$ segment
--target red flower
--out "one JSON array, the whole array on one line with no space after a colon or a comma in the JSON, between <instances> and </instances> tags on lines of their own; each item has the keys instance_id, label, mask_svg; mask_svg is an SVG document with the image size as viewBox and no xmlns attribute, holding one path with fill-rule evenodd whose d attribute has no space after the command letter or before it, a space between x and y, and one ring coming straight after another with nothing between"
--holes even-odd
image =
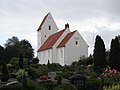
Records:
<instances>
[{"instance_id":1,"label":"red flower","mask_svg":"<svg viewBox=\"0 0 120 90\"><path fill-rule=\"evenodd\" d=\"M48 79L48 76L44 75L42 76L40 76L41 81L42 80L44 80Z\"/></svg>"}]
</instances>

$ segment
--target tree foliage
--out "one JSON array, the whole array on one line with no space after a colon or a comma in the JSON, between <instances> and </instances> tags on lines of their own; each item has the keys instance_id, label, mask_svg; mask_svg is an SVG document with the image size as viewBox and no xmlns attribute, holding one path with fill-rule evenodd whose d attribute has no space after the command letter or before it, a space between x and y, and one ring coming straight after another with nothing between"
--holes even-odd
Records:
<instances>
[{"instance_id":1,"label":"tree foliage","mask_svg":"<svg viewBox=\"0 0 120 90\"><path fill-rule=\"evenodd\" d=\"M28 90L27 86L27 82L26 75L25 71L23 72L22 81L22 90Z\"/></svg>"},{"instance_id":2,"label":"tree foliage","mask_svg":"<svg viewBox=\"0 0 120 90\"><path fill-rule=\"evenodd\" d=\"M19 68L22 69L23 69L23 57L21 53L19 60Z\"/></svg>"},{"instance_id":3,"label":"tree foliage","mask_svg":"<svg viewBox=\"0 0 120 90\"><path fill-rule=\"evenodd\" d=\"M101 73L101 70L106 67L106 58L105 60L106 56L105 51L105 46L103 41L100 36L97 35L96 37L94 49L94 55L93 53L94 59L94 69L99 73Z\"/></svg>"},{"instance_id":4,"label":"tree foliage","mask_svg":"<svg viewBox=\"0 0 120 90\"><path fill-rule=\"evenodd\" d=\"M110 53L110 57L109 61L110 67L116 69L116 70L120 70L120 44L118 38L117 37L114 39L112 39L111 44Z\"/></svg>"},{"instance_id":5,"label":"tree foliage","mask_svg":"<svg viewBox=\"0 0 120 90\"><path fill-rule=\"evenodd\" d=\"M33 49L30 43L28 42L30 41L24 40L19 41L19 39L17 37L13 36L13 37L7 40L5 45L5 49L7 58L7 64L13 57L17 57L17 59L20 55L21 54L22 54L24 58L28 58L29 60L29 61L33 58L34 54Z\"/></svg>"},{"instance_id":6,"label":"tree foliage","mask_svg":"<svg viewBox=\"0 0 120 90\"><path fill-rule=\"evenodd\" d=\"M13 57L10 61L9 64L11 64L14 71L18 70L20 67L19 68L19 63L20 57L18 58ZM24 58L23 58L23 68L27 68L28 66L28 59Z\"/></svg>"},{"instance_id":7,"label":"tree foliage","mask_svg":"<svg viewBox=\"0 0 120 90\"><path fill-rule=\"evenodd\" d=\"M19 41L18 37L14 36L13 37L8 39L6 42L5 47L12 46L19 42Z\"/></svg>"},{"instance_id":8,"label":"tree foliage","mask_svg":"<svg viewBox=\"0 0 120 90\"><path fill-rule=\"evenodd\" d=\"M28 58L30 60L33 58L34 54L33 49L30 43L28 43L30 42L26 40L22 40L19 42L20 46L20 52L23 54L24 58Z\"/></svg>"},{"instance_id":9,"label":"tree foliage","mask_svg":"<svg viewBox=\"0 0 120 90\"><path fill-rule=\"evenodd\" d=\"M5 63L3 63L2 71L1 74L2 72L1 78L2 83L3 82L7 82L9 78L9 74Z\"/></svg>"},{"instance_id":10,"label":"tree foliage","mask_svg":"<svg viewBox=\"0 0 120 90\"><path fill-rule=\"evenodd\" d=\"M5 52L4 47L0 46L0 66L4 60L5 62Z\"/></svg>"},{"instance_id":11,"label":"tree foliage","mask_svg":"<svg viewBox=\"0 0 120 90\"><path fill-rule=\"evenodd\" d=\"M39 61L38 57L32 59L32 64L38 64L39 62Z\"/></svg>"}]
</instances>

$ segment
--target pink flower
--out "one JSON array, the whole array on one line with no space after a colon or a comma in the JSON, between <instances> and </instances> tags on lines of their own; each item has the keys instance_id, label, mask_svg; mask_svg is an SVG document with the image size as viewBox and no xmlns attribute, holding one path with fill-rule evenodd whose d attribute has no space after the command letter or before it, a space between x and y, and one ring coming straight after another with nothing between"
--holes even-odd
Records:
<instances>
[{"instance_id":1,"label":"pink flower","mask_svg":"<svg viewBox=\"0 0 120 90\"><path fill-rule=\"evenodd\" d=\"M112 77L112 75L109 76Z\"/></svg>"},{"instance_id":2,"label":"pink flower","mask_svg":"<svg viewBox=\"0 0 120 90\"><path fill-rule=\"evenodd\" d=\"M107 74L104 74L104 76L107 76Z\"/></svg>"},{"instance_id":3,"label":"pink flower","mask_svg":"<svg viewBox=\"0 0 120 90\"><path fill-rule=\"evenodd\" d=\"M113 74L113 70L109 70L110 74Z\"/></svg>"},{"instance_id":4,"label":"pink flower","mask_svg":"<svg viewBox=\"0 0 120 90\"><path fill-rule=\"evenodd\" d=\"M107 68L103 71L106 72L108 71L108 68Z\"/></svg>"},{"instance_id":5,"label":"pink flower","mask_svg":"<svg viewBox=\"0 0 120 90\"><path fill-rule=\"evenodd\" d=\"M99 76L98 79L101 79L101 76Z\"/></svg>"},{"instance_id":6,"label":"pink flower","mask_svg":"<svg viewBox=\"0 0 120 90\"><path fill-rule=\"evenodd\" d=\"M114 74L118 73L116 72L118 71L114 70Z\"/></svg>"}]
</instances>

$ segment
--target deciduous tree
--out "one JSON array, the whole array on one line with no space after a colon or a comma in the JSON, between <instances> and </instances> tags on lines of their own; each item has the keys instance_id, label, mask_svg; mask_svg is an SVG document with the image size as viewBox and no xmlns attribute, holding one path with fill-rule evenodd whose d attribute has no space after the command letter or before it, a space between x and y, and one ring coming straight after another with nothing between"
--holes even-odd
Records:
<instances>
[{"instance_id":1,"label":"deciduous tree","mask_svg":"<svg viewBox=\"0 0 120 90\"><path fill-rule=\"evenodd\" d=\"M0 66L4 60L5 62L5 52L4 47L0 46Z\"/></svg>"},{"instance_id":2,"label":"deciduous tree","mask_svg":"<svg viewBox=\"0 0 120 90\"><path fill-rule=\"evenodd\" d=\"M6 41L5 48L6 53L7 57L7 63L14 57L18 58L20 55L21 54L22 54L24 58L28 58L28 63L31 59L32 61L32 59L34 56L34 54L32 46L29 42L30 41L24 40L19 41L18 37L12 36L14 37L10 38Z\"/></svg>"},{"instance_id":3,"label":"deciduous tree","mask_svg":"<svg viewBox=\"0 0 120 90\"><path fill-rule=\"evenodd\" d=\"M2 83L3 82L7 82L9 78L9 74L5 63L3 63L2 71L1 74L2 72L1 78Z\"/></svg>"},{"instance_id":4,"label":"deciduous tree","mask_svg":"<svg viewBox=\"0 0 120 90\"><path fill-rule=\"evenodd\" d=\"M21 53L19 60L19 68L22 69L23 69L23 57Z\"/></svg>"}]
</instances>

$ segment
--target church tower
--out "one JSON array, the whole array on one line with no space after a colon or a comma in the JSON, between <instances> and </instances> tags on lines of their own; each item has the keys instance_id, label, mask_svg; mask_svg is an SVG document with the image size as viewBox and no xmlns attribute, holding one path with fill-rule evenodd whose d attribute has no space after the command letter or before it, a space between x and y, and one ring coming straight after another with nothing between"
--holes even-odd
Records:
<instances>
[{"instance_id":1,"label":"church tower","mask_svg":"<svg viewBox=\"0 0 120 90\"><path fill-rule=\"evenodd\" d=\"M51 14L52 13L48 13L44 18L39 27L37 31L37 48L41 47L41 46L46 40L49 36L57 32L58 30L58 28Z\"/></svg>"}]
</instances>

